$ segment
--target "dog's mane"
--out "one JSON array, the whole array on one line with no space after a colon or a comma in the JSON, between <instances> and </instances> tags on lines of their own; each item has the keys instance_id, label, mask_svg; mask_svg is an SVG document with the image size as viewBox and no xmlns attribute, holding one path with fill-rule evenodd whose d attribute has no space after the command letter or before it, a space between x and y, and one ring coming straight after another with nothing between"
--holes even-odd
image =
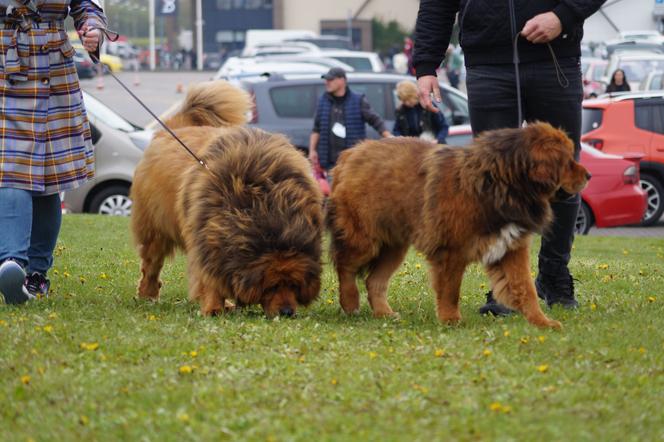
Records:
<instances>
[{"instance_id":1,"label":"dog's mane","mask_svg":"<svg viewBox=\"0 0 664 442\"><path fill-rule=\"evenodd\" d=\"M424 166L430 170L437 170L433 177L439 174L453 173L453 192L463 194L470 200L478 202L478 214L479 224L485 233L496 233L506 225L512 223L532 232L542 232L547 226L551 217L548 189L530 179L527 173L532 166L530 155L530 139L517 129L504 129L487 132L481 135L468 147L442 147L435 150L430 158L430 164ZM427 188L431 190L439 187L436 178L428 180Z\"/></svg>"}]
</instances>

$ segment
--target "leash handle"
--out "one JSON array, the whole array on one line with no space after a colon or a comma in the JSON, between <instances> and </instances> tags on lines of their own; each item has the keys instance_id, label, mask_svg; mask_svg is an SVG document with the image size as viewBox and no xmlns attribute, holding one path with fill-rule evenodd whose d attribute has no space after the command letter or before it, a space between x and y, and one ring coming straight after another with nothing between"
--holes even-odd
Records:
<instances>
[{"instance_id":1,"label":"leash handle","mask_svg":"<svg viewBox=\"0 0 664 442\"><path fill-rule=\"evenodd\" d=\"M209 171L210 170L206 163L191 150L186 145L158 116L153 113L145 103L141 100L109 69L105 69L106 67L102 64L101 64L102 70L110 74L134 99L181 145L200 165ZM115 36L115 40L111 39L111 41L116 41L119 36L117 33L101 28L93 28L88 28L88 31L98 29L108 36L110 34ZM100 61L94 53L88 53L95 64L100 63Z\"/></svg>"}]
</instances>

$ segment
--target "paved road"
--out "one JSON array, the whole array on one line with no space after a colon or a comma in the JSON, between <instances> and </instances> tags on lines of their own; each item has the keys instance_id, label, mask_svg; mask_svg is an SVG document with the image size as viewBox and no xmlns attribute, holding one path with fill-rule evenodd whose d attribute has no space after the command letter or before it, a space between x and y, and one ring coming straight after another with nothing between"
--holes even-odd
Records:
<instances>
[{"instance_id":1,"label":"paved road","mask_svg":"<svg viewBox=\"0 0 664 442\"><path fill-rule=\"evenodd\" d=\"M203 72L141 72L137 74L130 72L124 72L117 74L118 78L130 88L158 117L184 97L184 93L177 93L178 84L186 91L187 85L211 79L215 72ZM109 75L105 75L103 81L103 88L98 88L99 83L97 79L82 80L81 85L84 90L97 98L126 119L140 126L146 126L154 119ZM141 82L138 86L133 85L136 78Z\"/></svg>"},{"instance_id":2,"label":"paved road","mask_svg":"<svg viewBox=\"0 0 664 442\"><path fill-rule=\"evenodd\" d=\"M185 91L190 84L211 79L215 72L141 72L137 75L131 72L122 72L118 76L153 112L159 116L178 103L184 96L184 92L178 92L178 84ZM94 96L128 120L140 126L146 126L154 120L110 75L105 75L102 89L97 88L99 84L96 79L80 81L83 89ZM603 236L619 236L664 238L664 216L657 225L649 228L635 227L625 227L606 229L591 229L588 235ZM137 78L141 82L137 87L133 83Z\"/></svg>"}]
</instances>

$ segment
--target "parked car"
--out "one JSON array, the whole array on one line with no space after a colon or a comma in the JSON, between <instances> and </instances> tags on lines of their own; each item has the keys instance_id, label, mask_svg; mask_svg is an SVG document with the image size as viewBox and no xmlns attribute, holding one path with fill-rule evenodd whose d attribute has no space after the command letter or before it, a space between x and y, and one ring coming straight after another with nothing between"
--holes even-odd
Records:
<instances>
[{"instance_id":1,"label":"parked car","mask_svg":"<svg viewBox=\"0 0 664 442\"><path fill-rule=\"evenodd\" d=\"M94 78L96 74L96 70L95 66L91 60L87 56L77 52L74 55L74 60L79 79L89 79Z\"/></svg>"},{"instance_id":2,"label":"parked car","mask_svg":"<svg viewBox=\"0 0 664 442\"><path fill-rule=\"evenodd\" d=\"M592 226L603 227L612 227L639 223L643 217L646 209L646 193L639 184L639 162L643 155L637 154L622 156L606 154L582 142L580 161L591 173L592 177L587 186L581 193L582 202L578 214L575 227L575 234L587 234Z\"/></svg>"},{"instance_id":3,"label":"parked car","mask_svg":"<svg viewBox=\"0 0 664 442\"><path fill-rule=\"evenodd\" d=\"M603 94L606 88L606 84L602 80L605 74L605 71L608 61L600 58L582 58L582 68L583 78L584 98L591 98Z\"/></svg>"},{"instance_id":4,"label":"parked car","mask_svg":"<svg viewBox=\"0 0 664 442\"><path fill-rule=\"evenodd\" d=\"M633 41L646 41L655 43L660 44L664 44L664 37L659 31L655 30L631 30L629 31L623 31L618 33L618 38L622 40Z\"/></svg>"},{"instance_id":5,"label":"parked car","mask_svg":"<svg viewBox=\"0 0 664 442\"><path fill-rule=\"evenodd\" d=\"M128 196L135 168L151 138L153 132L145 131L124 119L88 93L83 92L84 101L90 123L95 151L95 178L75 189L64 192L63 207L66 211L74 213L95 213L109 215L129 216L131 212L131 201Z\"/></svg>"},{"instance_id":6,"label":"parked car","mask_svg":"<svg viewBox=\"0 0 664 442\"><path fill-rule=\"evenodd\" d=\"M234 83L248 91L253 97L255 104L251 117L250 124L268 131L282 133L289 137L292 143L300 149L307 150L318 98L325 92L324 81L317 74L285 75L256 76L234 79ZM385 120L388 130L393 130L395 109L398 105L396 94L396 84L403 80L416 81L413 77L393 74L361 73L349 73L347 77L350 88L355 92L365 94L373 109ZM463 145L471 140L467 99L464 94L446 84L441 82L442 100L441 109L451 129L447 140L449 144ZM370 126L367 131L367 135L372 138L379 138L378 134Z\"/></svg>"},{"instance_id":7,"label":"parked car","mask_svg":"<svg viewBox=\"0 0 664 442\"><path fill-rule=\"evenodd\" d=\"M625 73L625 78L630 85L633 91L639 90L640 84L649 72L660 70L664 70L664 54L632 51L621 51L613 53L609 60L609 63L606 69L603 81L608 84L613 73L617 69L622 69Z\"/></svg>"},{"instance_id":8,"label":"parked car","mask_svg":"<svg viewBox=\"0 0 664 442\"><path fill-rule=\"evenodd\" d=\"M306 37L288 38L283 41L287 43L292 42L305 42L313 44L322 50L329 49L334 49L353 50L352 45L348 37L332 35L320 35L315 37Z\"/></svg>"},{"instance_id":9,"label":"parked car","mask_svg":"<svg viewBox=\"0 0 664 442\"><path fill-rule=\"evenodd\" d=\"M664 92L652 92L628 93L617 96L601 96L597 99L583 101L582 140L602 152L628 155L635 153L642 154L643 158L640 164L640 183L647 195L647 208L641 224L645 226L653 225L659 221L664 210L664 132Z\"/></svg>"},{"instance_id":10,"label":"parked car","mask_svg":"<svg viewBox=\"0 0 664 442\"><path fill-rule=\"evenodd\" d=\"M654 71L649 73L643 81L640 88L643 91L664 90L664 71Z\"/></svg>"},{"instance_id":11,"label":"parked car","mask_svg":"<svg viewBox=\"0 0 664 442\"><path fill-rule=\"evenodd\" d=\"M274 56L242 57L232 57L228 58L215 74L214 79L230 78L248 74L259 75L265 72L274 73L288 72L293 73L297 72L302 73L324 73L332 67L339 67L343 68L348 72L353 70L351 67L335 59L319 57L297 57L293 55L276 55Z\"/></svg>"}]
</instances>

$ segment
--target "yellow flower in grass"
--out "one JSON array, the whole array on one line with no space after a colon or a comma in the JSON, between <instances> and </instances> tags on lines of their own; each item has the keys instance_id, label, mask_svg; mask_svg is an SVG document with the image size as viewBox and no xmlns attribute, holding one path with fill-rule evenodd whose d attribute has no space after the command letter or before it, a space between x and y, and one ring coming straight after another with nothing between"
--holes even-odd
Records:
<instances>
[{"instance_id":1,"label":"yellow flower in grass","mask_svg":"<svg viewBox=\"0 0 664 442\"><path fill-rule=\"evenodd\" d=\"M99 344L96 342L89 343L83 342L80 344L80 348L87 351L94 351L98 349L99 348Z\"/></svg>"},{"instance_id":2,"label":"yellow flower in grass","mask_svg":"<svg viewBox=\"0 0 664 442\"><path fill-rule=\"evenodd\" d=\"M327 304L331 304L330 305L334 303L333 299L327 299Z\"/></svg>"},{"instance_id":3,"label":"yellow flower in grass","mask_svg":"<svg viewBox=\"0 0 664 442\"><path fill-rule=\"evenodd\" d=\"M649 297L648 298L648 302L652 303L656 301L656 297L652 296L651 296Z\"/></svg>"},{"instance_id":4,"label":"yellow flower in grass","mask_svg":"<svg viewBox=\"0 0 664 442\"><path fill-rule=\"evenodd\" d=\"M540 343L541 343L545 342L546 338L546 336L538 336L538 338L537 338Z\"/></svg>"},{"instance_id":5,"label":"yellow flower in grass","mask_svg":"<svg viewBox=\"0 0 664 442\"><path fill-rule=\"evenodd\" d=\"M602 264L600 264L596 267L601 270L605 270L609 268L609 265L604 263Z\"/></svg>"},{"instance_id":6,"label":"yellow flower in grass","mask_svg":"<svg viewBox=\"0 0 664 442\"><path fill-rule=\"evenodd\" d=\"M53 331L53 326L49 325L47 325L43 327L43 331L47 333L52 333Z\"/></svg>"},{"instance_id":7,"label":"yellow flower in grass","mask_svg":"<svg viewBox=\"0 0 664 442\"><path fill-rule=\"evenodd\" d=\"M184 365L179 367L179 373L184 375L185 374L191 374L193 371L193 367L192 367L188 365Z\"/></svg>"},{"instance_id":8,"label":"yellow flower in grass","mask_svg":"<svg viewBox=\"0 0 664 442\"><path fill-rule=\"evenodd\" d=\"M31 378L29 375L22 375L20 379L22 384L26 385L30 384Z\"/></svg>"},{"instance_id":9,"label":"yellow flower in grass","mask_svg":"<svg viewBox=\"0 0 664 442\"><path fill-rule=\"evenodd\" d=\"M547 364L542 364L537 367L537 371L541 373L546 373L548 371L549 367Z\"/></svg>"},{"instance_id":10,"label":"yellow flower in grass","mask_svg":"<svg viewBox=\"0 0 664 442\"><path fill-rule=\"evenodd\" d=\"M151 313L148 317L148 321L157 321L158 319L158 317L156 315L152 314Z\"/></svg>"},{"instance_id":11,"label":"yellow flower in grass","mask_svg":"<svg viewBox=\"0 0 664 442\"><path fill-rule=\"evenodd\" d=\"M104 279L104 280L108 279L108 275L106 273L102 272L99 277L101 278L99 279Z\"/></svg>"},{"instance_id":12,"label":"yellow flower in grass","mask_svg":"<svg viewBox=\"0 0 664 442\"><path fill-rule=\"evenodd\" d=\"M84 415L80 415L79 418L79 423L83 426L85 426L89 424L89 419L88 417Z\"/></svg>"},{"instance_id":13,"label":"yellow flower in grass","mask_svg":"<svg viewBox=\"0 0 664 442\"><path fill-rule=\"evenodd\" d=\"M372 351L373 352L369 352L369 355L370 359L374 359L377 358L378 354L377 353Z\"/></svg>"},{"instance_id":14,"label":"yellow flower in grass","mask_svg":"<svg viewBox=\"0 0 664 442\"><path fill-rule=\"evenodd\" d=\"M83 285L86 281L85 277L81 275L80 277L79 275L79 280Z\"/></svg>"},{"instance_id":15,"label":"yellow flower in grass","mask_svg":"<svg viewBox=\"0 0 664 442\"><path fill-rule=\"evenodd\" d=\"M445 354L445 350L443 349L436 349L434 355L437 357L443 357Z\"/></svg>"},{"instance_id":16,"label":"yellow flower in grass","mask_svg":"<svg viewBox=\"0 0 664 442\"><path fill-rule=\"evenodd\" d=\"M485 349L483 352L483 355L486 357L490 356L492 353L493 352L489 349Z\"/></svg>"},{"instance_id":17,"label":"yellow flower in grass","mask_svg":"<svg viewBox=\"0 0 664 442\"><path fill-rule=\"evenodd\" d=\"M198 352L196 351L191 351L190 353L189 351L189 356L193 357L191 358L196 358L198 354Z\"/></svg>"},{"instance_id":18,"label":"yellow flower in grass","mask_svg":"<svg viewBox=\"0 0 664 442\"><path fill-rule=\"evenodd\" d=\"M494 402L489 405L489 409L493 412L497 412L496 413L500 412L506 414L511 413L512 409L510 405L504 405L499 402Z\"/></svg>"},{"instance_id":19,"label":"yellow flower in grass","mask_svg":"<svg viewBox=\"0 0 664 442\"><path fill-rule=\"evenodd\" d=\"M415 266L416 269L421 269L421 264L417 263Z\"/></svg>"},{"instance_id":20,"label":"yellow flower in grass","mask_svg":"<svg viewBox=\"0 0 664 442\"><path fill-rule=\"evenodd\" d=\"M509 337L510 336L510 332L509 330L505 330L503 334L505 337Z\"/></svg>"},{"instance_id":21,"label":"yellow flower in grass","mask_svg":"<svg viewBox=\"0 0 664 442\"><path fill-rule=\"evenodd\" d=\"M525 345L529 343L529 337L524 337L520 338L520 343Z\"/></svg>"},{"instance_id":22,"label":"yellow flower in grass","mask_svg":"<svg viewBox=\"0 0 664 442\"><path fill-rule=\"evenodd\" d=\"M9 327L8 323L6 321L2 320L0 320L0 326L5 327Z\"/></svg>"},{"instance_id":23,"label":"yellow flower in grass","mask_svg":"<svg viewBox=\"0 0 664 442\"><path fill-rule=\"evenodd\" d=\"M337 385L338 383L337 379L333 378L331 381L332 386L333 385Z\"/></svg>"},{"instance_id":24,"label":"yellow flower in grass","mask_svg":"<svg viewBox=\"0 0 664 442\"><path fill-rule=\"evenodd\" d=\"M592 303L590 307L592 311L595 311L597 309L597 305L594 303Z\"/></svg>"},{"instance_id":25,"label":"yellow flower in grass","mask_svg":"<svg viewBox=\"0 0 664 442\"><path fill-rule=\"evenodd\" d=\"M188 423L190 419L189 415L186 413L181 413L177 415L178 420L179 420L184 423Z\"/></svg>"}]
</instances>

